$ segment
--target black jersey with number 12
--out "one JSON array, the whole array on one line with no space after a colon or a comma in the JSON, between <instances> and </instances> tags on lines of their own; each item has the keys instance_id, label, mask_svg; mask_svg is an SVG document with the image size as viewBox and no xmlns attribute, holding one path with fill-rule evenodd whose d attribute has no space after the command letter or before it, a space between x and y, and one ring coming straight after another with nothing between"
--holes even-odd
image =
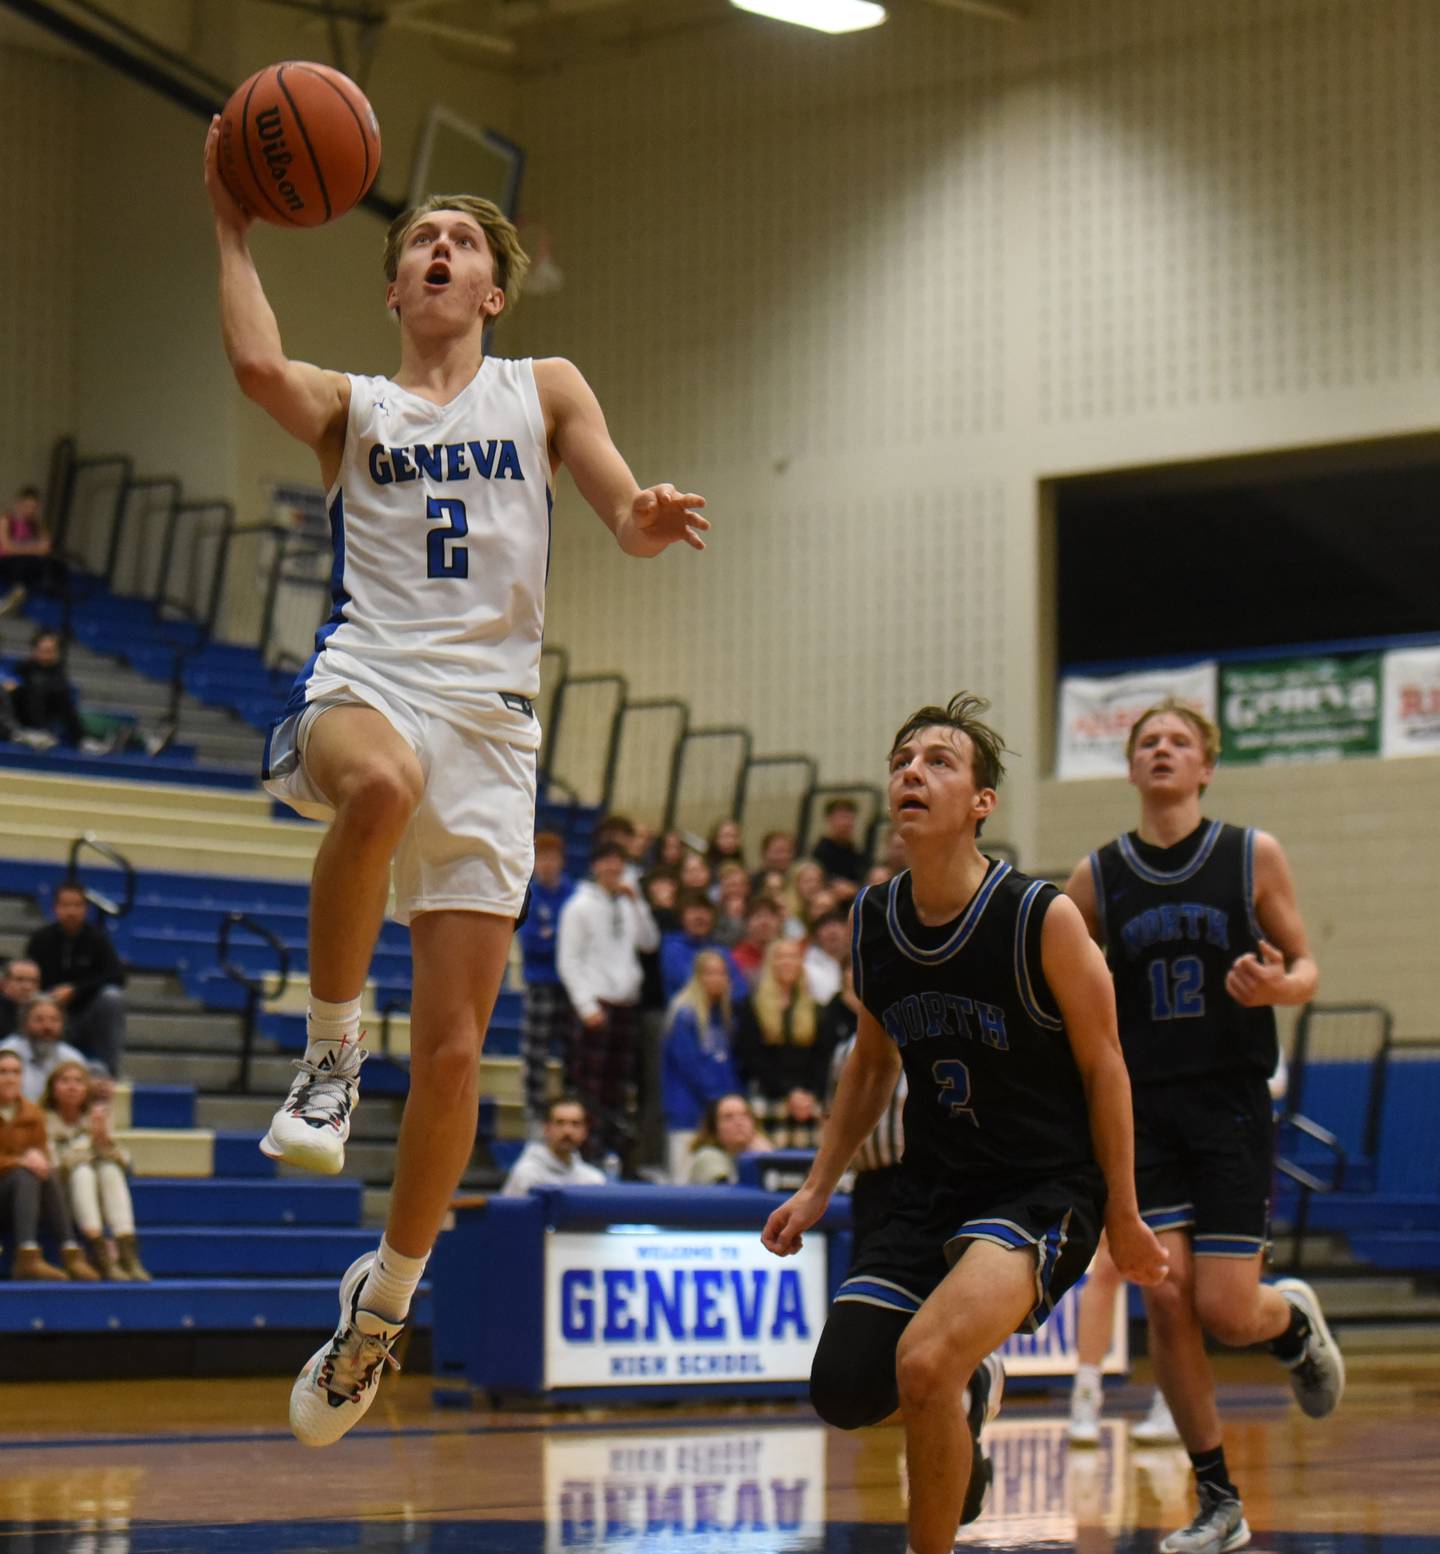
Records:
<instances>
[{"instance_id":1,"label":"black jersey with number 12","mask_svg":"<svg viewBox=\"0 0 1440 1554\"><path fill-rule=\"evenodd\" d=\"M1090 856L1090 862L1107 959L1114 977L1121 1042L1132 1080L1138 1083L1168 1081L1239 1069L1270 1075L1278 1059L1274 1009L1243 1007L1228 995L1224 982L1237 956L1257 952L1262 933L1255 915L1254 831L1204 819L1195 831L1168 849L1145 843L1136 833L1126 833Z\"/></svg>"},{"instance_id":2,"label":"black jersey with number 12","mask_svg":"<svg viewBox=\"0 0 1440 1554\"><path fill-rule=\"evenodd\" d=\"M1041 965L1041 933L1046 913L1058 893L1052 885L1023 876L1003 861L991 860L981 884L960 917L938 927L922 925L915 910L909 871L861 893L854 907L852 957L856 994L900 1050L909 1092L904 1111L905 1169L963 1188L984 1181L1053 1177L1095 1167L1083 1084Z\"/></svg>"}]
</instances>

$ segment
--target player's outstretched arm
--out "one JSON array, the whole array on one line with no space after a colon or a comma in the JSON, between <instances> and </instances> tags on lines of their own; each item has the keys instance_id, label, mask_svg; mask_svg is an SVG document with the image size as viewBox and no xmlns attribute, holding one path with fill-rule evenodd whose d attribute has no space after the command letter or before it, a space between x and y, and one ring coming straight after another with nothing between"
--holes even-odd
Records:
<instances>
[{"instance_id":1,"label":"player's outstretched arm","mask_svg":"<svg viewBox=\"0 0 1440 1554\"><path fill-rule=\"evenodd\" d=\"M1258 831L1254 839L1255 914L1263 934L1258 956L1250 952L1236 959L1227 977L1226 988L1231 997L1245 1007L1302 1005L1313 999L1319 983L1318 967L1310 954L1308 935L1299 911L1293 879L1283 850L1274 836Z\"/></svg>"},{"instance_id":2,"label":"player's outstretched arm","mask_svg":"<svg viewBox=\"0 0 1440 1554\"><path fill-rule=\"evenodd\" d=\"M1133 1113L1129 1078L1119 1044L1113 984L1103 956L1091 938L1079 908L1064 895L1051 902L1042 931L1042 962L1045 978L1056 1001L1085 1090L1093 1145L1107 1185L1106 1227L1113 1259L1125 1278L1144 1285L1158 1284L1165 1276L1168 1262L1163 1247L1139 1216L1134 1177Z\"/></svg>"},{"instance_id":3,"label":"player's outstretched arm","mask_svg":"<svg viewBox=\"0 0 1440 1554\"><path fill-rule=\"evenodd\" d=\"M762 1234L762 1244L782 1257L800 1249L804 1232L822 1218L836 1184L864 1140L875 1127L894 1094L900 1063L898 1051L873 1016L865 1009L860 1010L856 1043L842 1070L832 1109L826 1118L817 1155L802 1187L770 1215Z\"/></svg>"},{"instance_id":4,"label":"player's outstretched arm","mask_svg":"<svg viewBox=\"0 0 1440 1554\"><path fill-rule=\"evenodd\" d=\"M214 215L219 264L219 296L224 347L241 390L276 420L286 431L316 451L323 465L338 468L349 405L349 380L342 374L286 358L277 323L262 286L248 246L248 231L253 218L225 188L218 169L219 116L212 119L204 150L204 180Z\"/></svg>"},{"instance_id":5,"label":"player's outstretched arm","mask_svg":"<svg viewBox=\"0 0 1440 1554\"><path fill-rule=\"evenodd\" d=\"M704 497L663 484L641 489L612 439L598 400L576 366L561 357L536 361L535 373L553 453L570 471L582 496L611 530L623 551L638 557L656 556L670 545L682 541L698 551L705 548L703 535L711 526L702 513Z\"/></svg>"}]
</instances>

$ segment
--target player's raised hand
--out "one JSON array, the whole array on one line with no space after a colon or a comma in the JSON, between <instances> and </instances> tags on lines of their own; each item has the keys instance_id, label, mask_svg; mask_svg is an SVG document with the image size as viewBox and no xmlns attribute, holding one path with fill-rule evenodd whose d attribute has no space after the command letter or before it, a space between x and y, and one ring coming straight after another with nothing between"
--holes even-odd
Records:
<instances>
[{"instance_id":1,"label":"player's raised hand","mask_svg":"<svg viewBox=\"0 0 1440 1554\"><path fill-rule=\"evenodd\" d=\"M242 235L253 222L252 214L233 197L220 176L218 158L220 127L220 115L213 115L205 141L203 167L205 187L217 220Z\"/></svg>"},{"instance_id":2,"label":"player's raised hand","mask_svg":"<svg viewBox=\"0 0 1440 1554\"><path fill-rule=\"evenodd\" d=\"M1263 938L1259 943L1260 956L1248 953L1237 958L1227 975L1226 990L1235 1001L1245 1007L1257 1007L1273 1005L1281 1001L1287 973L1283 953Z\"/></svg>"},{"instance_id":3,"label":"player's raised hand","mask_svg":"<svg viewBox=\"0 0 1440 1554\"><path fill-rule=\"evenodd\" d=\"M1106 1230L1111 1256L1121 1275L1131 1282L1144 1286L1154 1286L1162 1283L1168 1274L1169 1264L1168 1253L1155 1234L1135 1212L1117 1216L1114 1222L1107 1218Z\"/></svg>"},{"instance_id":4,"label":"player's raised hand","mask_svg":"<svg viewBox=\"0 0 1440 1554\"><path fill-rule=\"evenodd\" d=\"M803 1232L812 1227L822 1216L829 1200L802 1187L771 1214L766 1223L761 1238L767 1249L779 1256L791 1255L799 1250L803 1244Z\"/></svg>"},{"instance_id":5,"label":"player's raised hand","mask_svg":"<svg viewBox=\"0 0 1440 1554\"><path fill-rule=\"evenodd\" d=\"M681 493L672 485L663 483L640 491L632 503L632 521L652 542L657 541L665 545L682 541L698 551L706 549L702 534L712 526L700 511L705 505L704 497L694 493Z\"/></svg>"}]
</instances>

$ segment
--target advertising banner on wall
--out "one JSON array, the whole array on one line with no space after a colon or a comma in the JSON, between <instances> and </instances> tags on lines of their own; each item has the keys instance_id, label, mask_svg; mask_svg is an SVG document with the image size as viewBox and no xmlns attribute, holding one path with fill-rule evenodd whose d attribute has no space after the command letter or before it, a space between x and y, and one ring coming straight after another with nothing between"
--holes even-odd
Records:
<instances>
[{"instance_id":1,"label":"advertising banner on wall","mask_svg":"<svg viewBox=\"0 0 1440 1554\"><path fill-rule=\"evenodd\" d=\"M1440 647L1393 650L1385 655L1383 674L1383 706L1381 751L1387 758L1440 754Z\"/></svg>"},{"instance_id":2,"label":"advertising banner on wall","mask_svg":"<svg viewBox=\"0 0 1440 1554\"><path fill-rule=\"evenodd\" d=\"M1334 759L1380 753L1380 654L1373 652L1342 656L1324 656L1222 665L1220 673L1220 721L1223 739L1223 760L1228 763L1260 763Z\"/></svg>"},{"instance_id":3,"label":"advertising banner on wall","mask_svg":"<svg viewBox=\"0 0 1440 1554\"><path fill-rule=\"evenodd\" d=\"M1213 718L1216 711L1217 664L1212 660L1172 669L1148 670L1101 678L1069 676L1061 684L1056 772L1061 779L1125 776L1126 772L1125 745L1130 729L1141 713L1169 695L1179 697Z\"/></svg>"},{"instance_id":4,"label":"advertising banner on wall","mask_svg":"<svg viewBox=\"0 0 1440 1554\"><path fill-rule=\"evenodd\" d=\"M806 1381L828 1305L826 1236L808 1234L801 1252L781 1260L762 1247L758 1233L626 1227L591 1233L558 1231L545 1238L545 1388Z\"/></svg>"}]
</instances>

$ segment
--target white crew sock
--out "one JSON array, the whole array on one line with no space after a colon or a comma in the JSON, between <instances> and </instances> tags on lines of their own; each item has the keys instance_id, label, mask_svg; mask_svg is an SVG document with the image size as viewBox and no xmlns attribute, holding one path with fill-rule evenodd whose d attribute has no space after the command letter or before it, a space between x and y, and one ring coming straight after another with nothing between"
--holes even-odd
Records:
<instances>
[{"instance_id":1,"label":"white crew sock","mask_svg":"<svg viewBox=\"0 0 1440 1554\"><path fill-rule=\"evenodd\" d=\"M1075 1389L1099 1392L1102 1386L1102 1375L1100 1366L1082 1363L1077 1366L1075 1377Z\"/></svg>"},{"instance_id":2,"label":"white crew sock","mask_svg":"<svg viewBox=\"0 0 1440 1554\"><path fill-rule=\"evenodd\" d=\"M360 1307L372 1311L391 1323L403 1321L407 1317L413 1296L422 1278L430 1254L420 1258L407 1257L395 1251L383 1237L382 1242L360 1294Z\"/></svg>"},{"instance_id":3,"label":"white crew sock","mask_svg":"<svg viewBox=\"0 0 1440 1554\"><path fill-rule=\"evenodd\" d=\"M345 1002L333 1003L318 999L312 994L309 999L307 1014L307 1038L308 1042L323 1041L337 1042L356 1039L359 1029L361 1002L359 997Z\"/></svg>"}]
</instances>

